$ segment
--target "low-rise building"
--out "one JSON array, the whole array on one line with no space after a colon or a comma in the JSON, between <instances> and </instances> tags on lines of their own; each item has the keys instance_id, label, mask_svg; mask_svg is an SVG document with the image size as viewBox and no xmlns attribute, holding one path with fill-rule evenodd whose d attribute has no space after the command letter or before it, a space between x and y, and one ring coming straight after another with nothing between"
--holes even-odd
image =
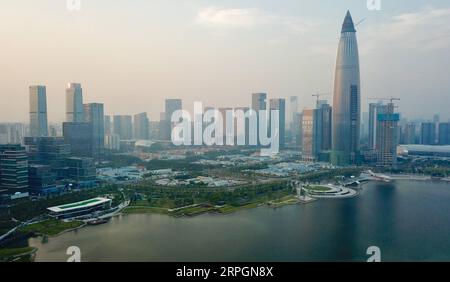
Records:
<instances>
[{"instance_id":1,"label":"low-rise building","mask_svg":"<svg viewBox=\"0 0 450 282\"><path fill-rule=\"evenodd\" d=\"M55 218L60 219L66 219L73 218L90 215L94 215L97 212L107 211L107 210L111 209L112 200L107 198L102 198L98 197L100 198L96 198L69 204L61 205L47 208L49 215Z\"/></svg>"}]
</instances>

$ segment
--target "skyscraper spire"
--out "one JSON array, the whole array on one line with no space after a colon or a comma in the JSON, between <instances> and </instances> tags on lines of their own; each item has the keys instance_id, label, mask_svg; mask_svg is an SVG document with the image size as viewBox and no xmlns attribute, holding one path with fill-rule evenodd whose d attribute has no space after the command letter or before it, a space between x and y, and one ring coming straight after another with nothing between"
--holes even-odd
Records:
<instances>
[{"instance_id":1,"label":"skyscraper spire","mask_svg":"<svg viewBox=\"0 0 450 282\"><path fill-rule=\"evenodd\" d=\"M348 10L346 15L342 26L342 30L341 33L348 32L356 32L355 27L353 22L352 17L349 10Z\"/></svg>"}]
</instances>

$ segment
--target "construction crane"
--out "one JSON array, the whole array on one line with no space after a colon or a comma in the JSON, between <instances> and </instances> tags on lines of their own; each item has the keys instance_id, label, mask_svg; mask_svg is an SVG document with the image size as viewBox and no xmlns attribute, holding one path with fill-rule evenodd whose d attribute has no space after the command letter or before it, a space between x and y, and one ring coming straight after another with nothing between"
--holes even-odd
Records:
<instances>
[{"instance_id":1,"label":"construction crane","mask_svg":"<svg viewBox=\"0 0 450 282\"><path fill-rule=\"evenodd\" d=\"M312 96L317 98L316 103L317 108L319 104L320 97L326 97L331 96L331 93L319 93L312 95Z\"/></svg>"},{"instance_id":2,"label":"construction crane","mask_svg":"<svg viewBox=\"0 0 450 282\"><path fill-rule=\"evenodd\" d=\"M395 101L399 101L402 99L393 97L389 98L385 98L371 97L373 98L368 98L368 100L372 100L385 101L390 101L392 103Z\"/></svg>"},{"instance_id":3,"label":"construction crane","mask_svg":"<svg viewBox=\"0 0 450 282\"><path fill-rule=\"evenodd\" d=\"M359 21L359 22L355 24L355 27L359 26L360 24L366 20L366 18L363 18L363 19Z\"/></svg>"},{"instance_id":4,"label":"construction crane","mask_svg":"<svg viewBox=\"0 0 450 282\"><path fill-rule=\"evenodd\" d=\"M393 108L399 108L399 107L394 105L394 101L399 101L402 99L393 97L389 98L379 98L373 97L375 98L367 98L370 100L386 101L390 101L390 104L392 104Z\"/></svg>"}]
</instances>

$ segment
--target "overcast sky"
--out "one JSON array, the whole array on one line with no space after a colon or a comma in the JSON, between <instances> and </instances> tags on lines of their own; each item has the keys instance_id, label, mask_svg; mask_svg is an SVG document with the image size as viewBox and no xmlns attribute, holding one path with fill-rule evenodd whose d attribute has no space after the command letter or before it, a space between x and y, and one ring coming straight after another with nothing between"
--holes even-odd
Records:
<instances>
[{"instance_id":1,"label":"overcast sky","mask_svg":"<svg viewBox=\"0 0 450 282\"><path fill-rule=\"evenodd\" d=\"M332 92L335 58L341 25L347 9L351 10L355 23L365 19L357 28L360 51L363 111L370 97L401 97L399 110L404 116L430 118L437 112L446 120L450 117L450 4L448 0L395 0L383 0L380 12L367 10L366 0L246 0L212 0L208 1L180 0L81 0L81 11L69 11L64 0L0 0L0 121L28 121L28 86L34 84L46 85L49 117L50 121L61 121L64 117L65 86L69 81L82 83L85 102L103 102L107 114L133 114L146 111L154 121L163 110L165 98L182 98L187 109L191 109L194 101L202 101L206 106L249 106L252 92L267 92L272 98L296 95L300 97L300 108L313 107L313 93Z\"/></svg>"}]
</instances>

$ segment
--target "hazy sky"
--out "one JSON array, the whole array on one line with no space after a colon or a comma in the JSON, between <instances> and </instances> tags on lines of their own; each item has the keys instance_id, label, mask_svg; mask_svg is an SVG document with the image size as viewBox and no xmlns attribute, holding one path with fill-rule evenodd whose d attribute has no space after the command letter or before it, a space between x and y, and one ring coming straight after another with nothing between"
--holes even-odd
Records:
<instances>
[{"instance_id":1,"label":"hazy sky","mask_svg":"<svg viewBox=\"0 0 450 282\"><path fill-rule=\"evenodd\" d=\"M159 119L159 113L163 111L165 98L182 98L187 109L191 109L193 101L201 101L207 106L242 106L251 104L251 93L263 91L274 97L300 96L300 108L314 106L312 93L332 91L334 67L340 28L347 9L351 10L355 22L365 19L357 28L360 51L363 106L369 102L366 97L401 97L400 110L405 116L431 118L433 114L440 113L445 120L450 118L450 4L448 0L395 0L382 0L382 11L368 11L365 0L309 0L214 0L206 1L184 0L81 0L81 10L75 12L67 9L65 0L0 0L0 121L28 121L28 86L34 84L46 85L49 117L51 121L64 120L65 85L69 82L79 82L83 84L85 102L103 102L107 114L132 114L147 111L152 119Z\"/></svg>"}]
</instances>

